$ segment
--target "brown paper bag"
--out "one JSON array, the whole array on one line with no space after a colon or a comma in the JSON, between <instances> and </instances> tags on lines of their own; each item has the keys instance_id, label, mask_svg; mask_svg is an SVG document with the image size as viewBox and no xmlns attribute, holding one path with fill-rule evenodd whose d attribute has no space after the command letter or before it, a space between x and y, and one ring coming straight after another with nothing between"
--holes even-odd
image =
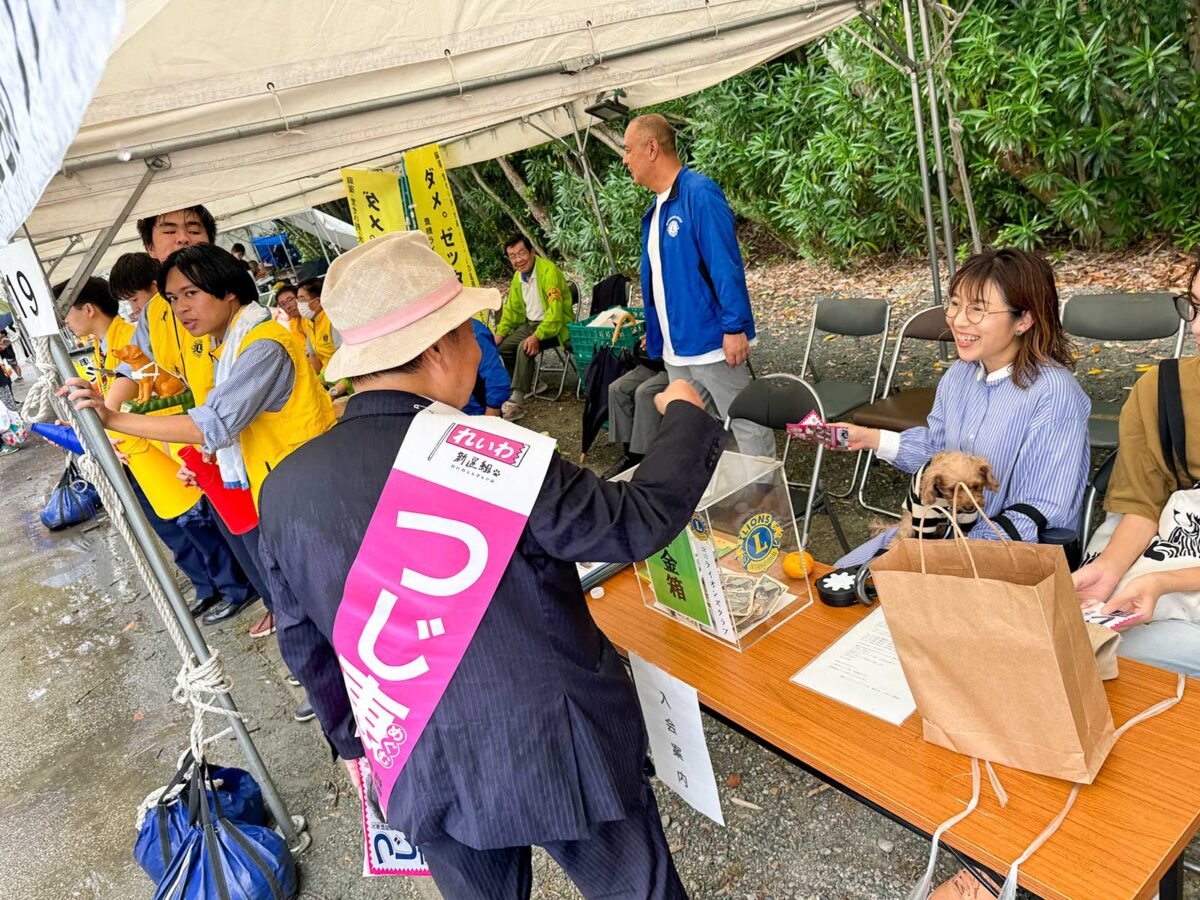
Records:
<instances>
[{"instance_id":1,"label":"brown paper bag","mask_svg":"<svg viewBox=\"0 0 1200 900\"><path fill-rule=\"evenodd\" d=\"M933 541L908 538L894 541L889 551L871 563L872 576L905 674L923 721L924 739L963 754L1036 773L1091 784L1114 742L1113 721L1068 568L1060 546L958 539Z\"/></svg>"},{"instance_id":2,"label":"brown paper bag","mask_svg":"<svg viewBox=\"0 0 1200 900\"><path fill-rule=\"evenodd\" d=\"M1118 678L1118 651L1121 638L1120 633L1105 626L1085 621L1085 625L1101 679L1106 681Z\"/></svg>"}]
</instances>

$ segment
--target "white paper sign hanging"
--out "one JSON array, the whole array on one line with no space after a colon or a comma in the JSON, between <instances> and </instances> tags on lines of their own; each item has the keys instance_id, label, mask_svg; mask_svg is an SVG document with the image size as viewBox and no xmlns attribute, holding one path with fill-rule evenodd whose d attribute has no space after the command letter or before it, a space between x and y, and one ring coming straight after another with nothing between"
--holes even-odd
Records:
<instances>
[{"instance_id":1,"label":"white paper sign hanging","mask_svg":"<svg viewBox=\"0 0 1200 900\"><path fill-rule=\"evenodd\" d=\"M0 248L0 294L6 301L17 318L22 321L30 337L45 337L58 333L58 323L55 316L52 296L32 246L28 241L21 240Z\"/></svg>"},{"instance_id":2,"label":"white paper sign hanging","mask_svg":"<svg viewBox=\"0 0 1200 900\"><path fill-rule=\"evenodd\" d=\"M629 658L639 699L648 731L651 751L658 778L696 810L721 825L725 825L716 782L702 726L697 692L694 688L630 652Z\"/></svg>"}]
</instances>

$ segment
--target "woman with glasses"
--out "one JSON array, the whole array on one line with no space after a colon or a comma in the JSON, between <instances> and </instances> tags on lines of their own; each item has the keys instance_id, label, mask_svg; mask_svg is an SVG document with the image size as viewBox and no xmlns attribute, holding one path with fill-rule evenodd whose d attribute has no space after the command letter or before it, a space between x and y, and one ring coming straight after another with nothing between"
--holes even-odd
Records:
<instances>
[{"instance_id":1,"label":"woman with glasses","mask_svg":"<svg viewBox=\"0 0 1200 900\"><path fill-rule=\"evenodd\" d=\"M985 512L1011 539L1036 543L1047 528L1076 529L1090 463L1087 425L1091 403L1072 375L1073 362L1060 319L1058 297L1052 270L1044 259L1018 249L1000 249L974 255L959 268L951 282L945 307L947 325L953 335L958 358L938 384L934 404L925 426L897 432L848 425L851 450L867 449L904 472L913 473L942 450L956 450L987 458L1001 489L985 494ZM837 564L847 566L864 563L886 548L896 529L889 529L852 551ZM997 535L982 521L969 532L971 538L994 539Z\"/></svg>"},{"instance_id":2,"label":"woman with glasses","mask_svg":"<svg viewBox=\"0 0 1200 900\"><path fill-rule=\"evenodd\" d=\"M1105 498L1107 517L1087 551L1097 556L1073 575L1082 606L1104 603L1104 612L1127 612L1139 618L1123 630L1119 654L1193 676L1200 676L1200 490L1195 489L1200 473L1200 355L1177 360L1177 402L1169 401L1176 412L1182 412L1185 440L1182 459L1175 451L1176 442L1168 439L1171 450L1165 453L1160 417L1160 396L1173 396L1173 378L1163 375L1166 364L1145 373L1137 382L1121 411L1118 455ZM1191 271L1185 292L1175 298L1176 307L1200 344L1200 260Z\"/></svg>"}]
</instances>

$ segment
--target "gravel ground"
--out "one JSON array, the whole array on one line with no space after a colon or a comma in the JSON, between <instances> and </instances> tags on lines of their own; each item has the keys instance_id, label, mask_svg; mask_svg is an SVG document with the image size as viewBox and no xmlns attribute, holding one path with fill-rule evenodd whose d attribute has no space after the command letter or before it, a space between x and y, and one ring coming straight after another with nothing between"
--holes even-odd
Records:
<instances>
[{"instance_id":1,"label":"gravel ground","mask_svg":"<svg viewBox=\"0 0 1200 900\"><path fill-rule=\"evenodd\" d=\"M164 782L185 739L187 719L167 695L177 661L139 587L119 577L120 541L107 525L47 537L31 513L58 476L60 456L47 446L33 446L0 462L5 503L0 505L0 581L6 582L0 717L37 724L2 728L9 766L0 777L0 896L17 900L150 897L150 886L129 858L131 809L149 789ZM924 867L928 843L707 716L705 730L727 820L723 829L694 812L656 781L656 792L678 868L693 898L903 898ZM248 638L249 614L223 628L205 631L226 659L239 704L250 716L255 737L289 805L309 818L315 846L301 858L304 899L437 897L430 881L358 878L360 831L344 782L315 726L296 726L289 717L299 694L286 686L275 644ZM747 272L761 334L754 356L758 372L798 371L813 298L823 295L882 296L896 304L897 318L928 303L929 269L918 261L874 262L845 270L788 259L769 259L762 245ZM1056 263L1062 292L1175 287L1186 265L1180 255L1159 247L1134 254L1069 254ZM1095 399L1119 399L1136 376L1133 365L1170 348L1080 346L1080 381ZM556 435L567 458L578 457L581 405L572 397L557 403L534 401L524 425ZM824 377L854 377L870 368L872 346L841 338L818 345L818 373ZM556 899L580 896L540 850L535 853L535 897ZM937 356L918 350L902 361L900 383L933 381ZM71 662L81 640L69 627L53 625L68 614L104 641L85 664ZM855 504L834 502L852 543L866 539L872 521ZM809 547L819 559L833 559L839 552L827 519L818 516ZM871 490L884 506L897 507L904 480L881 468ZM831 454L824 480L836 489L849 481L852 456ZM616 451L600 437L588 462L601 471L616 459ZM794 452L788 474L801 479L812 456ZM221 761L237 764L239 753L223 741ZM1189 878L1184 896L1199 900L1200 884ZM36 860L76 858L69 868ZM83 746L89 747L87 766L75 765ZM955 868L944 853L940 875Z\"/></svg>"}]
</instances>

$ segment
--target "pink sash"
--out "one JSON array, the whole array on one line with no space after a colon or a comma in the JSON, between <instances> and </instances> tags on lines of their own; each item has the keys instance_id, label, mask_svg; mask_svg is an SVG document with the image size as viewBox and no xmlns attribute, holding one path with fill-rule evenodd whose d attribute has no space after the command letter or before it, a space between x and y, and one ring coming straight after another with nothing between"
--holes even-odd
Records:
<instances>
[{"instance_id":1,"label":"pink sash","mask_svg":"<svg viewBox=\"0 0 1200 900\"><path fill-rule=\"evenodd\" d=\"M394 463L347 579L332 638L382 809L386 810L391 791L464 655L514 551L543 482L556 442L498 418L469 417L436 402L415 416Z\"/></svg>"}]
</instances>

